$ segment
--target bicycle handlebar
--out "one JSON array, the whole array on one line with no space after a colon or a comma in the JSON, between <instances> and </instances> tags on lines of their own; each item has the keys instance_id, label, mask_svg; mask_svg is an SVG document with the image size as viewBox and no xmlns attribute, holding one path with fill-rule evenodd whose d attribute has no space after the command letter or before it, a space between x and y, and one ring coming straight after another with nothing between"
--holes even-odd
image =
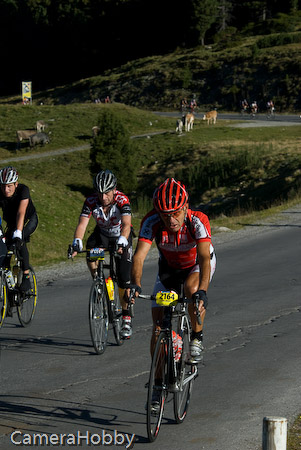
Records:
<instances>
[{"instance_id":1,"label":"bicycle handlebar","mask_svg":"<svg viewBox=\"0 0 301 450\"><path fill-rule=\"evenodd\" d=\"M194 303L196 307L196 313L197 321L199 325L202 325L202 322L199 309L199 300L187 299L189 298L185 297L177 300L177 302L182 304L187 303ZM154 295L144 294L140 294L139 293L138 298L140 298L148 300L156 300L156 296Z\"/></svg>"},{"instance_id":2,"label":"bicycle handlebar","mask_svg":"<svg viewBox=\"0 0 301 450\"><path fill-rule=\"evenodd\" d=\"M67 255L68 259L72 259L72 255L75 251L78 254L84 254L82 253L89 254L92 249L75 250L73 246L70 244L69 243ZM124 247L121 245L116 245L115 248L109 249L111 248L107 248L99 247L105 251L107 251L111 252L114 257L120 258L122 256L116 251L119 249Z\"/></svg>"}]
</instances>

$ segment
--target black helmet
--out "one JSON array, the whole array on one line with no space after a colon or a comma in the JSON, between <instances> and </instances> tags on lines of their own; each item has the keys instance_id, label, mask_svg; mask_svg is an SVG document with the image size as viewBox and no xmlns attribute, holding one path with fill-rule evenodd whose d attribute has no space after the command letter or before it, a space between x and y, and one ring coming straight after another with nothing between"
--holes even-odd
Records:
<instances>
[{"instance_id":1,"label":"black helmet","mask_svg":"<svg viewBox=\"0 0 301 450\"><path fill-rule=\"evenodd\" d=\"M116 188L117 183L117 179L113 173L109 170L104 170L106 171L100 171L95 177L94 182L94 186L97 191L101 193L106 193Z\"/></svg>"}]
</instances>

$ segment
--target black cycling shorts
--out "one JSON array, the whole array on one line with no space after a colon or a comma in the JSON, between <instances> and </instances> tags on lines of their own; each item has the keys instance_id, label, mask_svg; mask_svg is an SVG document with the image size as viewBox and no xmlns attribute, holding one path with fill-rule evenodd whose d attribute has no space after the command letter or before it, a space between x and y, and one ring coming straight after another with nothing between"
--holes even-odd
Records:
<instances>
[{"instance_id":1,"label":"black cycling shorts","mask_svg":"<svg viewBox=\"0 0 301 450\"><path fill-rule=\"evenodd\" d=\"M127 247L124 247L121 257L116 259L117 280L119 288L125 288L129 287L130 283L131 270L132 260L132 232L130 234ZM113 245L113 247L118 237L113 237L111 238L106 236L101 233L99 228L97 226L92 233L88 238L86 248L89 249L97 247L108 249ZM87 257L88 260L88 254Z\"/></svg>"}]
</instances>

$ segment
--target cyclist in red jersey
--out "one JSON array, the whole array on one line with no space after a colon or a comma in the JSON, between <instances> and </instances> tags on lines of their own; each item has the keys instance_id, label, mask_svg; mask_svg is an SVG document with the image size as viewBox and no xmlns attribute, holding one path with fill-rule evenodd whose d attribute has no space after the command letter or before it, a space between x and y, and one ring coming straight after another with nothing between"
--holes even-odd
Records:
<instances>
[{"instance_id":1,"label":"cyclist in red jersey","mask_svg":"<svg viewBox=\"0 0 301 450\"><path fill-rule=\"evenodd\" d=\"M208 217L200 211L190 209L188 205L188 194L184 185L173 178L169 178L155 190L153 198L154 208L142 220L137 247L133 259L131 279L132 285L136 290L136 295L141 292L141 281L144 262L153 242L156 242L159 253L159 269L154 289L154 294L161 290L173 289L179 292L180 281L184 282L185 295L189 298L200 299L199 308L202 321L202 325L198 324L193 304L189 304L189 310L192 326L192 332L190 348L191 362L197 364L203 360L203 324L208 301L207 296L208 287L214 273L216 264L216 259L213 247L211 243L211 231ZM152 314L153 322L153 329L151 345L152 352L162 323L163 313L162 307L153 302ZM128 297L131 292L127 290Z\"/></svg>"},{"instance_id":2,"label":"cyclist in red jersey","mask_svg":"<svg viewBox=\"0 0 301 450\"><path fill-rule=\"evenodd\" d=\"M119 247L118 252L122 256L116 262L119 293L122 306L123 321L121 334L124 339L129 339L132 333L131 319L128 309L128 303L123 299L125 290L130 284L130 277L132 258L132 240L131 211L130 202L127 196L117 189L117 180L114 174L108 170L98 172L94 180L95 193L86 198L80 215L78 224L75 230L73 244L74 251L72 257L83 249L83 239L91 216L93 216L96 222L94 230L88 238L86 246L88 250L95 247L102 247L107 249L111 243L117 242ZM92 261L87 257L87 263L93 279L96 274L98 262Z\"/></svg>"}]
</instances>

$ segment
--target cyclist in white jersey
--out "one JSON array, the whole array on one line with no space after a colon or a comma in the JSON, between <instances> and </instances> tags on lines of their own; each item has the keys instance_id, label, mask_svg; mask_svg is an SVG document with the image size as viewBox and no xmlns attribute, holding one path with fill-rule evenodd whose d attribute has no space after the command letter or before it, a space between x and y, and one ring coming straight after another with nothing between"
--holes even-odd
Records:
<instances>
[{"instance_id":1,"label":"cyclist in white jersey","mask_svg":"<svg viewBox=\"0 0 301 450\"><path fill-rule=\"evenodd\" d=\"M132 240L131 209L128 197L117 189L117 180L114 174L108 170L98 172L94 180L95 193L87 197L84 203L74 235L73 246L74 251L72 257L83 249L83 239L91 216L93 216L96 222L94 230L87 240L86 249L97 247L109 248L109 245L117 241L121 258L116 261L119 291L123 312L123 324L121 332L122 336L126 339L130 338L132 333L131 320L128 310L128 303L124 301L124 291L130 284L130 276L132 260ZM93 279L96 274L98 262L91 261L87 257L87 263Z\"/></svg>"}]
</instances>

